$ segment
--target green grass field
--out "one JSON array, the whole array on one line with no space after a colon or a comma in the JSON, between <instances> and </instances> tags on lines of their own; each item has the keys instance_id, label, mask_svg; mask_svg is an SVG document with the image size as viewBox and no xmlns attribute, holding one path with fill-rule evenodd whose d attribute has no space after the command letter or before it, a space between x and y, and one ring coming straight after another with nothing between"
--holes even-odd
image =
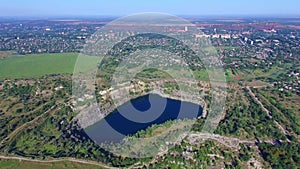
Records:
<instances>
[{"instance_id":1,"label":"green grass field","mask_svg":"<svg viewBox=\"0 0 300 169\"><path fill-rule=\"evenodd\" d=\"M59 74L72 74L79 54L73 53L59 53L57 54L37 54L21 56L13 56L6 58L0 60L0 79L11 78L22 78L37 77L46 75ZM82 62L84 67L89 67L94 66L96 62L95 57L91 59L86 59ZM90 56L85 58L91 58ZM81 61L84 59L80 59ZM82 65L81 68L82 70Z\"/></svg>"}]
</instances>

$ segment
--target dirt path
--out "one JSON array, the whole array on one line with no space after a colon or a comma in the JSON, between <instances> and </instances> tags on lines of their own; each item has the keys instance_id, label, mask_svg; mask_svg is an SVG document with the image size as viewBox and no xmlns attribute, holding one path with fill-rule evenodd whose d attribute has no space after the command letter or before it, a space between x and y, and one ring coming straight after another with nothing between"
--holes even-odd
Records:
<instances>
[{"instance_id":1,"label":"dirt path","mask_svg":"<svg viewBox=\"0 0 300 169\"><path fill-rule=\"evenodd\" d=\"M206 140L212 140L217 142L223 145L228 148L233 149L239 150L240 148L240 144L245 144L249 145L253 147L257 147L256 143L258 142L255 140L245 140L233 137L228 137L215 134L205 133L200 133L194 132L196 133L191 133L187 136L189 143L193 145L197 145L200 143L205 141ZM152 161L145 164L147 166L156 162L161 158L169 152L167 150L158 154L154 157L153 157ZM142 164L135 164L130 167L131 168L137 168L142 167ZM267 142L272 144L276 141L274 140L266 140L262 142Z\"/></svg>"},{"instance_id":2,"label":"dirt path","mask_svg":"<svg viewBox=\"0 0 300 169\"><path fill-rule=\"evenodd\" d=\"M0 145L0 149L5 148L3 147L7 146L7 143L18 134L28 127L29 127L33 125L34 125L34 123L38 122L42 117L43 119L43 116L47 114L56 108L56 105L53 106L48 110L42 114L38 116L32 120L26 123L25 123L21 126L16 129L12 132L5 138L1 141ZM61 108L56 109L58 110Z\"/></svg>"},{"instance_id":3,"label":"dirt path","mask_svg":"<svg viewBox=\"0 0 300 169\"><path fill-rule=\"evenodd\" d=\"M194 132L196 133L191 133L187 136L189 143L193 145L197 145L200 143L205 141L206 140L212 140L217 142L228 148L237 150L241 149L240 144L246 144L256 149L256 152L259 152L257 145L256 146L257 140L245 140L233 137L228 137L215 134L205 133L200 133ZM154 157L153 157L152 161L145 163L144 165L148 166L151 164L153 164L163 157L165 155L169 152L167 150L158 154ZM139 163L137 163L128 168L130 168L134 169L142 167L143 165ZM263 140L262 142L270 143L271 144L275 144L276 140ZM254 161L257 163L256 166L261 166L261 165L258 161Z\"/></svg>"},{"instance_id":4,"label":"dirt path","mask_svg":"<svg viewBox=\"0 0 300 169\"><path fill-rule=\"evenodd\" d=\"M238 138L222 136L221 135L206 133L193 133L189 134L188 138L191 144L197 144L202 141L209 140L209 139L212 140L216 141L229 148L236 149L240 149L240 144L245 144L252 145L254 146L256 142L255 140L242 140Z\"/></svg>"},{"instance_id":5,"label":"dirt path","mask_svg":"<svg viewBox=\"0 0 300 169\"><path fill-rule=\"evenodd\" d=\"M32 159L23 157L19 157L9 156L0 155L0 159L15 160L19 160L32 162L47 163L60 162L67 161L79 163L84 164L88 164L98 166L104 168L113 168L108 166L103 163L101 163L93 161L84 160L72 158L65 158L48 160L44 160ZM1 141L0 145L0 149L4 148L5 147L7 142L8 142L25 129L34 125L36 124L34 123L39 123L44 117L46 115L50 113L56 108L56 110L60 110L61 108L59 107L58 109L57 106L58 105L54 105L48 110L42 114L36 117L32 120L26 123L19 127L9 134L6 138Z\"/></svg>"},{"instance_id":6,"label":"dirt path","mask_svg":"<svg viewBox=\"0 0 300 169\"><path fill-rule=\"evenodd\" d=\"M246 87L249 92L250 96L258 103L267 114L270 119L274 118L272 117L272 113L267 109L266 109L262 103L255 95L252 91L250 87L248 86ZM288 135L289 134L275 119L274 121L275 123L282 132L284 135Z\"/></svg>"},{"instance_id":7,"label":"dirt path","mask_svg":"<svg viewBox=\"0 0 300 169\"><path fill-rule=\"evenodd\" d=\"M18 160L31 162L46 163L65 162L64 161L74 162L84 164L86 164L98 166L103 168L107 168L109 169L114 167L110 167L102 163L97 162L93 161L84 160L72 158L65 158L49 160L40 160L27 158L23 157L19 157L7 156L0 155L0 159L13 160Z\"/></svg>"}]
</instances>

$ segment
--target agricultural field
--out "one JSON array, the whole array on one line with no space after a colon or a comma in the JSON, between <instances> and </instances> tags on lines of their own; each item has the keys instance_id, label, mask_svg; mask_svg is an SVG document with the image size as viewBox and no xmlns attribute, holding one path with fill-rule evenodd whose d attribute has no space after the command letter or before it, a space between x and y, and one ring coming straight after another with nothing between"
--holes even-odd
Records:
<instances>
[{"instance_id":1,"label":"agricultural field","mask_svg":"<svg viewBox=\"0 0 300 169\"><path fill-rule=\"evenodd\" d=\"M47 75L64 74L72 74L74 71L74 67L78 58L79 54L75 53L58 53L56 54L34 54L30 55L12 56L0 59L0 79L21 78L25 78L38 77ZM80 61L85 62L83 65L89 67L91 63L95 63L95 59L88 59Z\"/></svg>"}]
</instances>

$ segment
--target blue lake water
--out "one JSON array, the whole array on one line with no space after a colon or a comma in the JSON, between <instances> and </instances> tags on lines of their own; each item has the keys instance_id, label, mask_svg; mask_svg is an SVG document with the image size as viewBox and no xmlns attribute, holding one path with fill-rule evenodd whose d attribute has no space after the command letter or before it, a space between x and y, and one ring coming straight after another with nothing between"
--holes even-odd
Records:
<instances>
[{"instance_id":1,"label":"blue lake water","mask_svg":"<svg viewBox=\"0 0 300 169\"><path fill-rule=\"evenodd\" d=\"M202 107L196 104L162 97L153 93L148 95L142 96L127 102L120 106L118 108L103 119L93 125L86 128L85 131L89 136L92 139L98 143L109 142L120 142L125 136L132 135L136 133L141 130L144 130L154 124L162 124L168 120L185 119L193 119L199 117L202 113Z\"/></svg>"}]
</instances>

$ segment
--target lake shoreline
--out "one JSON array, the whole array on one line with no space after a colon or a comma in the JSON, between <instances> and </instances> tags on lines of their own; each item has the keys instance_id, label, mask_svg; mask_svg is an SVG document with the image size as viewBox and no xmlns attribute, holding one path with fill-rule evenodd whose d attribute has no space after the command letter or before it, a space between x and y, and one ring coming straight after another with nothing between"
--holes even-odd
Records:
<instances>
[{"instance_id":1,"label":"lake shoreline","mask_svg":"<svg viewBox=\"0 0 300 169\"><path fill-rule=\"evenodd\" d=\"M122 88L115 90L111 91L110 93L113 99L113 104L111 104L105 107L101 107L97 104L98 105L90 105L89 107L85 108L76 116L76 120L78 120L79 125L84 129L96 123L114 111L118 107L125 103L138 98L141 97L151 94L156 94L166 99L170 99L177 100L183 102L191 103L196 104L202 107L203 111L201 118L206 118L207 114L207 106L205 102L199 98L196 98L191 95L184 92L175 91L173 95L164 93L160 91L156 90L137 95L127 95L129 89L125 87L126 88Z\"/></svg>"}]
</instances>

